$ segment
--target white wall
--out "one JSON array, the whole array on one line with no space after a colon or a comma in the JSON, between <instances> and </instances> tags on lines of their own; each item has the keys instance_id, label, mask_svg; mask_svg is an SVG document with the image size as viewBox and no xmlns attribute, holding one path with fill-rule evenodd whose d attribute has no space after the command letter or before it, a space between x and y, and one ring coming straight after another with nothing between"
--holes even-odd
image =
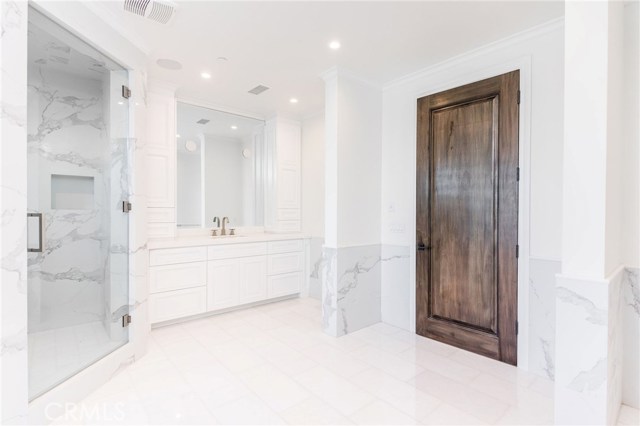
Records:
<instances>
[{"instance_id":1,"label":"white wall","mask_svg":"<svg viewBox=\"0 0 640 426\"><path fill-rule=\"evenodd\" d=\"M561 254L561 230L563 111L563 29L561 19L486 46L390 83L383 89L382 186L382 217L381 238L383 245L398 245L410 247L410 281L402 282L394 279L383 272L382 292L386 294L392 291L397 297L382 299L382 317L384 321L406 329L413 329L415 321L415 248L416 150L416 99L427 95L520 68L522 97L521 114L521 137L530 142L530 152L520 152L521 166L525 179L530 160L530 192L527 198L527 188L521 189L525 215L529 211L530 223L530 247L521 247L521 252L529 252L531 257L558 259ZM519 283L520 299L525 300L528 294L527 281ZM521 263L521 269L528 267L528 262Z\"/></svg>"},{"instance_id":2,"label":"white wall","mask_svg":"<svg viewBox=\"0 0 640 426\"><path fill-rule=\"evenodd\" d=\"M609 13L609 25L607 85L607 145L606 168L606 226L605 249L605 277L612 273L617 268L622 265L624 257L623 253L624 215L625 204L624 195L624 178L626 150L624 136L625 131L624 102L624 54L624 3L615 3L610 6L619 11Z\"/></svg>"},{"instance_id":3,"label":"white wall","mask_svg":"<svg viewBox=\"0 0 640 426\"><path fill-rule=\"evenodd\" d=\"M302 139L301 148L302 174L301 178L302 182L302 232L310 236L324 238L324 171L324 139L325 135L324 128L325 123L323 113L306 119L302 123Z\"/></svg>"},{"instance_id":4,"label":"white wall","mask_svg":"<svg viewBox=\"0 0 640 426\"><path fill-rule=\"evenodd\" d=\"M381 107L382 97L380 89L365 82L345 71L334 69L325 75L326 87L326 99L325 116L326 120L325 171L325 245L332 247L344 247L380 244L381 139Z\"/></svg>"},{"instance_id":5,"label":"white wall","mask_svg":"<svg viewBox=\"0 0 640 426\"><path fill-rule=\"evenodd\" d=\"M638 77L640 73L639 59L640 53L640 33L639 28L640 6L638 2L625 4L624 19L624 59L624 118L625 128L623 148L623 166L624 170L622 182L623 188L623 224L622 238L624 239L623 248L624 263L631 267L640 267L640 214L640 119L640 81Z\"/></svg>"}]
</instances>

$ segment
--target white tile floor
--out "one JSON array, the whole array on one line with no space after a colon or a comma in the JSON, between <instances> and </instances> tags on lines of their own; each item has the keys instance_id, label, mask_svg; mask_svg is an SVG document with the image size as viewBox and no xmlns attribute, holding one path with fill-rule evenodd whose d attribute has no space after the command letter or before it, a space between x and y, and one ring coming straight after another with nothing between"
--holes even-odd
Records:
<instances>
[{"instance_id":1,"label":"white tile floor","mask_svg":"<svg viewBox=\"0 0 640 426\"><path fill-rule=\"evenodd\" d=\"M163 328L152 331L148 355L125 370L84 400L80 409L58 420L58 424L430 424L548 424L553 422L553 384L539 377L525 373L513 367L415 335L387 325L379 324L338 339L322 334L319 326L320 304L314 299L295 299ZM624 406L619 419L621 424L638 424L638 411Z\"/></svg>"},{"instance_id":2,"label":"white tile floor","mask_svg":"<svg viewBox=\"0 0 640 426\"><path fill-rule=\"evenodd\" d=\"M102 322L97 321L88 323L37 332L28 334L29 370L29 390L31 398L46 391L70 377L124 344L125 342L111 340Z\"/></svg>"}]
</instances>

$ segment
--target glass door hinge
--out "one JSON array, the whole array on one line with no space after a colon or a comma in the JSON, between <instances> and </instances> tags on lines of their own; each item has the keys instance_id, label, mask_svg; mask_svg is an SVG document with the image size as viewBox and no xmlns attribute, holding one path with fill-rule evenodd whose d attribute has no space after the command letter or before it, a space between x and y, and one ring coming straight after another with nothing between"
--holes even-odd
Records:
<instances>
[{"instance_id":1,"label":"glass door hinge","mask_svg":"<svg viewBox=\"0 0 640 426\"><path fill-rule=\"evenodd\" d=\"M122 211L125 213L129 213L132 209L132 203L131 203L127 201L123 201L122 204Z\"/></svg>"},{"instance_id":2,"label":"glass door hinge","mask_svg":"<svg viewBox=\"0 0 640 426\"><path fill-rule=\"evenodd\" d=\"M131 96L131 91L128 87L123 85L122 88L122 97L126 99L129 99Z\"/></svg>"},{"instance_id":3,"label":"glass door hinge","mask_svg":"<svg viewBox=\"0 0 640 426\"><path fill-rule=\"evenodd\" d=\"M131 315L127 314L126 314L122 316L122 325L123 327L127 327L132 322L132 318Z\"/></svg>"}]
</instances>

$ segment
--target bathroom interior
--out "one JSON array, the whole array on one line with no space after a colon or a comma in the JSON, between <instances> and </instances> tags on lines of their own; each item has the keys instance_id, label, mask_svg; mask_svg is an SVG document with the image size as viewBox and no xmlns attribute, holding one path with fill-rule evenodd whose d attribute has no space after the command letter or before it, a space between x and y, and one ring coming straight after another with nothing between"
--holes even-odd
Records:
<instances>
[{"instance_id":1,"label":"bathroom interior","mask_svg":"<svg viewBox=\"0 0 640 426\"><path fill-rule=\"evenodd\" d=\"M640 7L638 1L566 2L202 2L155 0L27 2L2 2L2 331L0 416L3 424L632 424L640 423L640 159L638 67ZM452 153L458 124L469 129L481 119L464 122L464 114L489 98L492 106L492 150L439 163L438 136L443 134ZM466 201L471 180L486 165L491 189L481 231ZM435 275L451 278L475 269L487 274L487 299L474 287L431 287ZM481 241L493 250L478 268L472 256L446 264L445 239L465 254ZM515 113L513 174L502 180L507 149L503 114ZM488 81L507 81L474 98L455 90ZM505 222L516 237L506 259L504 253ZM442 93L462 99L456 106L438 104ZM437 121L453 108L460 108L443 127ZM462 232L454 227L457 210L464 210ZM440 38L455 23L457 37ZM423 218L428 218L428 239L423 241ZM513 199L500 198L512 188Z\"/></svg>"}]
</instances>

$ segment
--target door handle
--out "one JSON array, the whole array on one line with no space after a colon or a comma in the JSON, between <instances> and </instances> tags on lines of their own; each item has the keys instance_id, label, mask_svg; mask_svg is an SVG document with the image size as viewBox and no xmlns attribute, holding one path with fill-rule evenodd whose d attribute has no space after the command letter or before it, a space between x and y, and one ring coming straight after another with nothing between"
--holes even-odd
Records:
<instances>
[{"instance_id":1,"label":"door handle","mask_svg":"<svg viewBox=\"0 0 640 426\"><path fill-rule=\"evenodd\" d=\"M431 247L426 245L422 243L419 243L417 246L417 251L426 251L431 249Z\"/></svg>"},{"instance_id":2,"label":"door handle","mask_svg":"<svg viewBox=\"0 0 640 426\"><path fill-rule=\"evenodd\" d=\"M43 252L43 213L27 213L27 217L30 218L34 217L38 219L38 247L36 248L27 247L27 252Z\"/></svg>"}]
</instances>

